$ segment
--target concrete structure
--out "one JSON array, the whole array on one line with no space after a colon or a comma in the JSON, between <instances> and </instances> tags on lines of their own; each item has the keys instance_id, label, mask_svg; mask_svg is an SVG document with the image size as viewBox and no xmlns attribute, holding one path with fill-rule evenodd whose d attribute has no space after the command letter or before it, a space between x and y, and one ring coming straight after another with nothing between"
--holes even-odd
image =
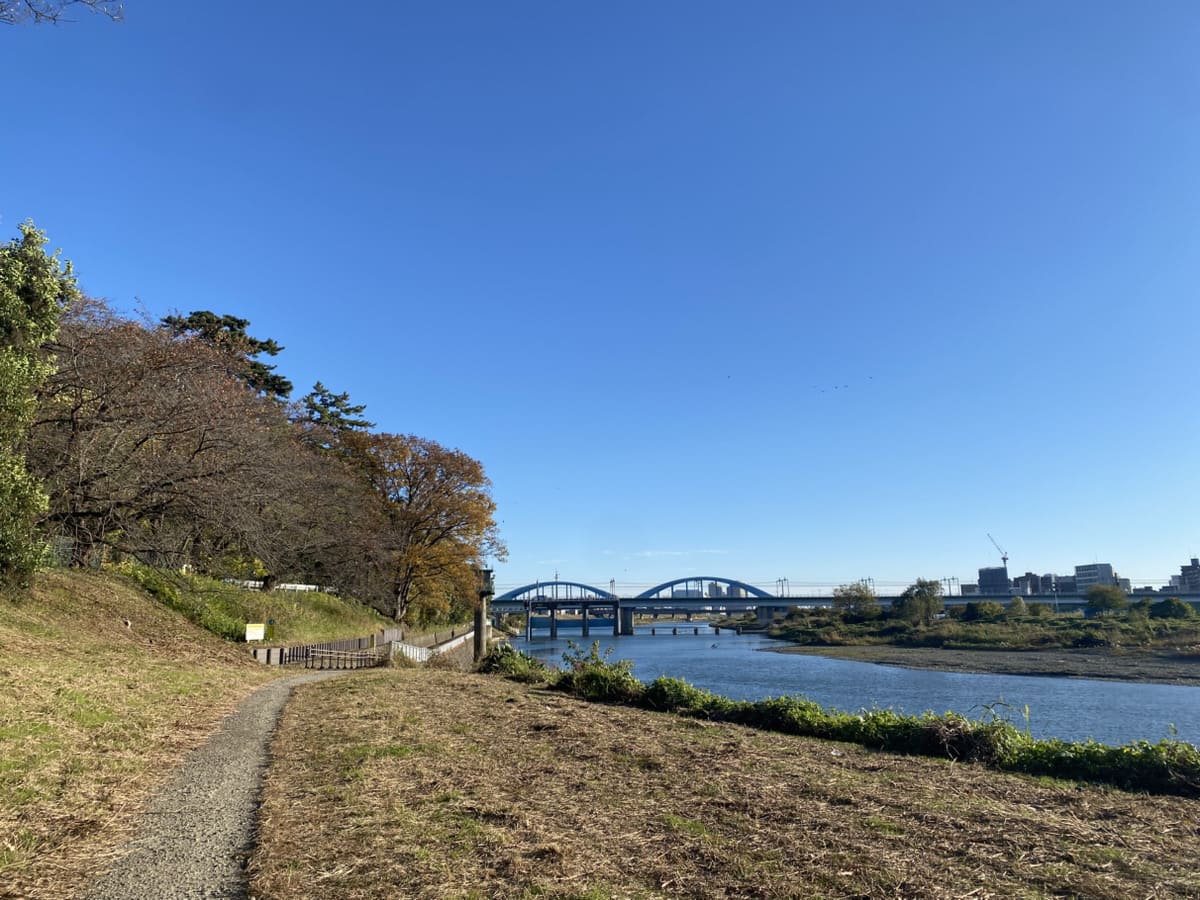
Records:
<instances>
[{"instance_id":1,"label":"concrete structure","mask_svg":"<svg viewBox=\"0 0 1200 900\"><path fill-rule=\"evenodd\" d=\"M1181 566L1177 585L1181 590L1189 592L1200 592L1200 559L1192 557L1189 565ZM1172 582L1176 580L1173 577Z\"/></svg>"},{"instance_id":2,"label":"concrete structure","mask_svg":"<svg viewBox=\"0 0 1200 900\"><path fill-rule=\"evenodd\" d=\"M1115 586L1119 583L1111 564L1103 563L1095 563L1075 566L1075 592L1085 594L1092 585Z\"/></svg>"},{"instance_id":3,"label":"concrete structure","mask_svg":"<svg viewBox=\"0 0 1200 900\"><path fill-rule=\"evenodd\" d=\"M978 569L978 593L983 594L1007 594L1011 587L1006 565L1003 567L987 567Z\"/></svg>"}]
</instances>

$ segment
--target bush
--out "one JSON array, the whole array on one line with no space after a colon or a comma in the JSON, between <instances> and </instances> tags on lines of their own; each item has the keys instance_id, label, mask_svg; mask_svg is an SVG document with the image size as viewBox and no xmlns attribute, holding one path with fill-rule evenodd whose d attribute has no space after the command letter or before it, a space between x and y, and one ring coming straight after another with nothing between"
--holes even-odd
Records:
<instances>
[{"instance_id":1,"label":"bush","mask_svg":"<svg viewBox=\"0 0 1200 900\"><path fill-rule=\"evenodd\" d=\"M498 674L521 683L546 683L552 678L552 670L544 662L531 655L515 649L509 643L500 643L493 647L480 663L479 671L489 674Z\"/></svg>"},{"instance_id":2,"label":"bush","mask_svg":"<svg viewBox=\"0 0 1200 900\"><path fill-rule=\"evenodd\" d=\"M1164 619L1188 619L1196 616L1196 611L1191 605L1175 597L1170 597L1152 604L1149 609L1149 617Z\"/></svg>"},{"instance_id":3,"label":"bush","mask_svg":"<svg viewBox=\"0 0 1200 900\"><path fill-rule=\"evenodd\" d=\"M565 667L552 682L552 686L587 700L603 702L631 703L639 699L644 691L644 686L632 673L633 662L629 660L609 661L613 648L609 648L602 656L599 651L599 640L593 642L589 650L585 652L573 641L568 642L568 649L563 655Z\"/></svg>"}]
</instances>

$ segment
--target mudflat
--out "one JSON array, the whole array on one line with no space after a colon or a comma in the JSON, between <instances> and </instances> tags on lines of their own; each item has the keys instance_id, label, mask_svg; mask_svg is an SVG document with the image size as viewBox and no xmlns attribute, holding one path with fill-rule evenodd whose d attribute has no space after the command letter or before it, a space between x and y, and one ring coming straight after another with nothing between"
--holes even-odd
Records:
<instances>
[{"instance_id":1,"label":"mudflat","mask_svg":"<svg viewBox=\"0 0 1200 900\"><path fill-rule=\"evenodd\" d=\"M771 650L775 652L807 654L910 668L974 673L1063 677L1188 685L1200 685L1200 652L1191 653L1119 651L1102 648L1024 651L918 648L884 645L804 646L785 644Z\"/></svg>"}]
</instances>

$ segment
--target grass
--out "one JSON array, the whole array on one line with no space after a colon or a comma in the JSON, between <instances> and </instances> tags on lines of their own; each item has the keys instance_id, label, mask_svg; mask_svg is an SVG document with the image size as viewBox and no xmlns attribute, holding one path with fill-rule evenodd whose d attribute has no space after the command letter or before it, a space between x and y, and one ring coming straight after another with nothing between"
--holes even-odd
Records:
<instances>
[{"instance_id":1,"label":"grass","mask_svg":"<svg viewBox=\"0 0 1200 900\"><path fill-rule=\"evenodd\" d=\"M53 572L41 578L32 597L21 601L0 598L0 897L61 897L110 856L151 790L162 782L185 752L201 742L241 697L276 674L250 660L245 651L193 626L133 586L111 577Z\"/></svg>"},{"instance_id":2,"label":"grass","mask_svg":"<svg viewBox=\"0 0 1200 900\"><path fill-rule=\"evenodd\" d=\"M301 644L364 636L384 628L393 627L396 623L358 602L319 592L256 591L249 590L214 579L159 570L133 563L125 563L118 567L123 576L144 589L166 605L182 613L196 624L228 640L243 641L247 622L269 624L268 644Z\"/></svg>"},{"instance_id":3,"label":"grass","mask_svg":"<svg viewBox=\"0 0 1200 900\"><path fill-rule=\"evenodd\" d=\"M283 715L267 780L260 844L251 861L251 895L278 900L311 896L315 884L325 896L354 897L928 897L1194 897L1200 894L1200 877L1192 863L1200 849L1200 800L1149 796L994 772L980 766L888 754L850 745L591 702L502 679L412 668L301 687ZM413 754L365 754L347 783L337 747L414 747Z\"/></svg>"}]
</instances>

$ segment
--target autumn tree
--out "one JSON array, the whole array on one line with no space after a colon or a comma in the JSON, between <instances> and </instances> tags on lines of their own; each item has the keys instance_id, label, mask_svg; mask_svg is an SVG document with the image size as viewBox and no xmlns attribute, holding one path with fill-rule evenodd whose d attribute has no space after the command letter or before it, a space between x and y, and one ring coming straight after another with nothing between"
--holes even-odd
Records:
<instances>
[{"instance_id":1,"label":"autumn tree","mask_svg":"<svg viewBox=\"0 0 1200 900\"><path fill-rule=\"evenodd\" d=\"M107 0L0 0L0 24L49 23L57 24L61 21L66 21L65 14L74 9L84 10L105 16L115 21L123 20L123 3Z\"/></svg>"},{"instance_id":2,"label":"autumn tree","mask_svg":"<svg viewBox=\"0 0 1200 900\"><path fill-rule=\"evenodd\" d=\"M944 609L944 602L941 582L919 578L911 585L893 602L892 616L915 623L928 624Z\"/></svg>"},{"instance_id":3,"label":"autumn tree","mask_svg":"<svg viewBox=\"0 0 1200 900\"><path fill-rule=\"evenodd\" d=\"M28 470L26 454L29 425L34 417L37 389L53 368L43 346L56 332L62 308L78 294L69 263L60 263L58 256L45 253L46 237L29 222L19 227L21 236L0 247L0 587L26 586L42 554L42 545L34 525L48 502L37 477Z\"/></svg>"},{"instance_id":4,"label":"autumn tree","mask_svg":"<svg viewBox=\"0 0 1200 900\"><path fill-rule=\"evenodd\" d=\"M362 522L362 558L360 596L397 621L406 620L413 606L445 610L455 596L474 596L475 577L471 566L489 556L503 559L507 552L497 533L489 482L480 463L464 453L415 436L353 432L344 438L353 466L370 488L373 499L370 516Z\"/></svg>"},{"instance_id":5,"label":"autumn tree","mask_svg":"<svg viewBox=\"0 0 1200 900\"><path fill-rule=\"evenodd\" d=\"M268 556L277 545L272 536L278 508L291 489L290 481L300 449L281 406L259 396L230 371L237 354L230 348L121 317L97 301L83 301L70 310L54 348L59 362L43 393L31 439L31 460L50 488L52 501L44 519L48 531L73 540L75 564L88 563L98 548L107 547L137 554L148 561L176 564L228 552L231 546Z\"/></svg>"}]
</instances>

